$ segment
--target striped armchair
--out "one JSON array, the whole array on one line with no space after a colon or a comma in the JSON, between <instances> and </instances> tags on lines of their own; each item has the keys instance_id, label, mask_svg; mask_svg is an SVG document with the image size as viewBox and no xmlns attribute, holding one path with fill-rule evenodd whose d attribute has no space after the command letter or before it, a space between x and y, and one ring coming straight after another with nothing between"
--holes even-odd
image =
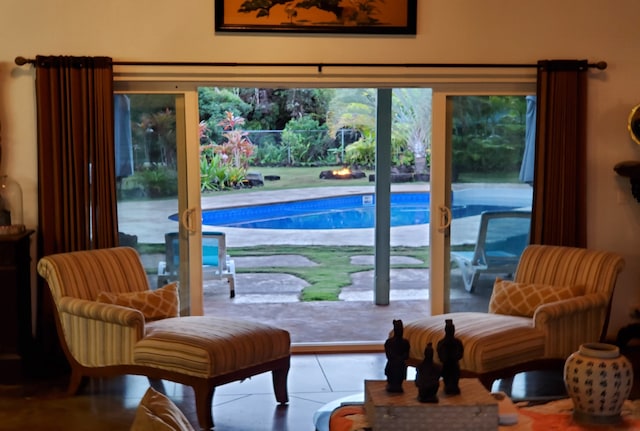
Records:
<instances>
[{"instance_id":1,"label":"striped armchair","mask_svg":"<svg viewBox=\"0 0 640 431\"><path fill-rule=\"evenodd\" d=\"M72 369L68 392L71 396L77 392L83 378L134 374L156 379L165 379L193 387L199 424L204 429L213 429L212 402L215 386L269 371L273 374L274 392L279 403L288 403L287 378L290 361L290 334L285 330L259 323L202 316L178 317L178 297L175 284L150 292L146 274L138 254L134 249L126 247L104 249L57 254L44 257L38 262L37 270L48 284L55 304L57 329L61 344Z\"/></svg>"},{"instance_id":2,"label":"striped armchair","mask_svg":"<svg viewBox=\"0 0 640 431\"><path fill-rule=\"evenodd\" d=\"M464 355L460 363L463 376L478 377L488 389L496 378L512 377L516 373L561 363L583 343L602 340L606 333L612 297L617 277L624 265L623 258L614 253L586 249L554 246L530 245L523 251L513 282L496 279L488 313L474 312L459 312L433 316L404 324L404 337L409 340L411 348L409 363L415 366L422 361L425 347L430 341L435 345L444 335L445 319L452 319L455 326L455 334L464 344Z\"/></svg>"}]
</instances>

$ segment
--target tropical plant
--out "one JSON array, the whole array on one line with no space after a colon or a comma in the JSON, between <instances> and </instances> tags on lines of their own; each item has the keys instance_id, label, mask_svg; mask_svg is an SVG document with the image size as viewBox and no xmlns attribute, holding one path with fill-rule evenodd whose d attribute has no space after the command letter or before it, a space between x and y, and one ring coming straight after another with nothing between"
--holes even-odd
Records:
<instances>
[{"instance_id":1,"label":"tropical plant","mask_svg":"<svg viewBox=\"0 0 640 431\"><path fill-rule=\"evenodd\" d=\"M248 133L242 130L239 126L243 125L245 121L243 117L235 116L232 112L228 111L223 119L217 124L224 130L223 137L226 141L214 148L215 153L222 155L223 161L237 167L248 169L248 162L254 148L248 137Z\"/></svg>"},{"instance_id":2,"label":"tropical plant","mask_svg":"<svg viewBox=\"0 0 640 431\"><path fill-rule=\"evenodd\" d=\"M200 87L198 90L198 98L199 114L200 120L206 124L207 128L204 143L211 142L220 142L222 139L222 130L217 126L220 118L224 118L227 112L233 112L241 116L246 116L253 109L251 104L247 103L241 98L239 90L235 89L212 87Z\"/></svg>"},{"instance_id":3,"label":"tropical plant","mask_svg":"<svg viewBox=\"0 0 640 431\"><path fill-rule=\"evenodd\" d=\"M134 165L139 166L162 165L176 169L177 163L176 153L175 118L175 112L168 107L163 110L151 113L147 112L140 114L139 121L132 121L132 137L134 149Z\"/></svg>"},{"instance_id":4,"label":"tropical plant","mask_svg":"<svg viewBox=\"0 0 640 431\"><path fill-rule=\"evenodd\" d=\"M205 146L201 146L200 167L201 191L216 191L224 189L228 183L228 167L222 161L222 157L219 155L214 153L210 145Z\"/></svg>"},{"instance_id":5,"label":"tropical plant","mask_svg":"<svg viewBox=\"0 0 640 431\"><path fill-rule=\"evenodd\" d=\"M200 174L202 191L210 191L221 190L242 185L246 177L249 159L253 152L253 144L248 140L247 133L239 128L245 122L243 117L235 116L232 112L228 111L223 119L217 123L224 131L222 135L225 142L218 144L208 142L208 124L204 121L200 122L199 129L201 142L200 151Z\"/></svg>"}]
</instances>

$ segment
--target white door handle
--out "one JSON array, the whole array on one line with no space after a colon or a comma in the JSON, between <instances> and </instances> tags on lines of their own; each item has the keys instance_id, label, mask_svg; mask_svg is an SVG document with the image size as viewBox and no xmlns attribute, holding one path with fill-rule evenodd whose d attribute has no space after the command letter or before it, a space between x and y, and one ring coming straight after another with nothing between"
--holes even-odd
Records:
<instances>
[{"instance_id":1,"label":"white door handle","mask_svg":"<svg viewBox=\"0 0 640 431\"><path fill-rule=\"evenodd\" d=\"M439 207L440 213L440 223L439 230L445 230L450 227L452 219L452 217L451 212L449 208L445 206L441 206Z\"/></svg>"},{"instance_id":2,"label":"white door handle","mask_svg":"<svg viewBox=\"0 0 640 431\"><path fill-rule=\"evenodd\" d=\"M198 208L191 208L184 211L181 217L181 223L185 230L186 230L190 233L196 233L197 228L196 227L193 222L193 216L196 212Z\"/></svg>"}]
</instances>

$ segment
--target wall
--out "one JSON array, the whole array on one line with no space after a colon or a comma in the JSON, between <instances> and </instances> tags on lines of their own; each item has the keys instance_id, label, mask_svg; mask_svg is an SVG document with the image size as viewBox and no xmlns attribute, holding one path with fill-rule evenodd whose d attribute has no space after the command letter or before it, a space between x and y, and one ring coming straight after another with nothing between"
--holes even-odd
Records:
<instances>
[{"instance_id":1,"label":"wall","mask_svg":"<svg viewBox=\"0 0 640 431\"><path fill-rule=\"evenodd\" d=\"M601 1L513 0L418 0L418 35L409 37L286 35L215 35L213 29L213 0L193 0L186 2L171 0L55 0L3 0L0 23L0 117L3 158L1 169L23 185L25 221L29 227L37 227L36 142L33 70L29 67L16 67L13 60L17 56L33 57L38 54L73 55L106 55L118 60L228 61L247 62L437 62L532 63L539 59L584 58L594 61L605 60L610 65L605 72L595 72L589 81L588 178L589 243L590 247L617 251L625 256L627 264L618 284L610 333L627 323L630 304L640 303L640 204L631 199L628 182L614 174L612 167L621 160L640 159L640 147L629 139L626 129L627 116L632 106L640 102L640 57L633 42L640 40L640 2L633 0Z\"/></svg>"}]
</instances>

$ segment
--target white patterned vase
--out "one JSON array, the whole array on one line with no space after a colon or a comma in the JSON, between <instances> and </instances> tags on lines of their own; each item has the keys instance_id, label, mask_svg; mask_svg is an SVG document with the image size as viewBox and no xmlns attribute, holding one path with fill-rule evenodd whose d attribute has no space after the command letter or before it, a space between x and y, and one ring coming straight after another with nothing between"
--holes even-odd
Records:
<instances>
[{"instance_id":1,"label":"white patterned vase","mask_svg":"<svg viewBox=\"0 0 640 431\"><path fill-rule=\"evenodd\" d=\"M612 344L600 343L585 343L580 346L579 350L570 355L565 363L564 372L564 380L568 395L572 399L574 406L573 418L577 422L595 424L608 424L620 421L620 415L624 402L629 395L633 381L633 371L631 363L625 356L621 355L618 347Z\"/></svg>"}]
</instances>

